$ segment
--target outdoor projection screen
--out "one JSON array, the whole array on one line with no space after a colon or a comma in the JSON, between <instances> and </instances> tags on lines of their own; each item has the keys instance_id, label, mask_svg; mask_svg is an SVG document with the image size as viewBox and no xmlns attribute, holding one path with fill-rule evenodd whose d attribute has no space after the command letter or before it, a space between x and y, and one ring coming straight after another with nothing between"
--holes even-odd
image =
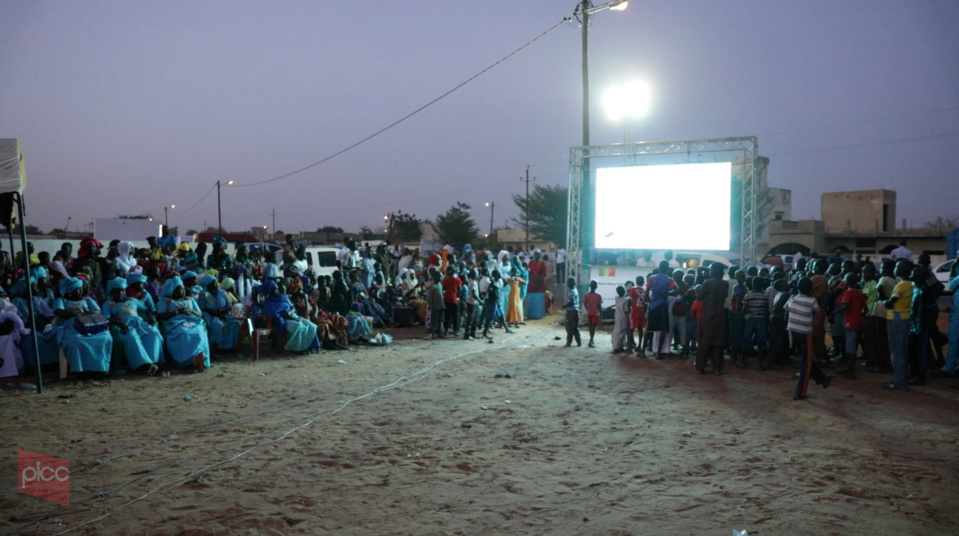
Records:
<instances>
[{"instance_id":1,"label":"outdoor projection screen","mask_svg":"<svg viewBox=\"0 0 959 536\"><path fill-rule=\"evenodd\" d=\"M597 168L595 182L595 247L599 249L700 250L726 250L730 249L731 195L731 162Z\"/></svg>"}]
</instances>

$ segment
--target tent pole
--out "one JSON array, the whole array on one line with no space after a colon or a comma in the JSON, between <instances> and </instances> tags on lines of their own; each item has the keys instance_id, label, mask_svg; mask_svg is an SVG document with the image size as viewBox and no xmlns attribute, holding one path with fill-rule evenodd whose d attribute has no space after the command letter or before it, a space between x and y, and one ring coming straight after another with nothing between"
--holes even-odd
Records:
<instances>
[{"instance_id":1,"label":"tent pole","mask_svg":"<svg viewBox=\"0 0 959 536\"><path fill-rule=\"evenodd\" d=\"M29 265L30 261L27 247L26 232L24 223L24 202L21 194L14 192L13 198L17 205L18 209L18 221L20 224L20 236L23 255L23 267L26 273L23 277L27 278L27 302L30 328L32 333L29 336L33 338L33 358L36 369L37 385L37 390L38 394L42 394L43 390L42 375L40 364L39 351L36 329L36 325L32 287L29 283L30 269Z\"/></svg>"}]
</instances>

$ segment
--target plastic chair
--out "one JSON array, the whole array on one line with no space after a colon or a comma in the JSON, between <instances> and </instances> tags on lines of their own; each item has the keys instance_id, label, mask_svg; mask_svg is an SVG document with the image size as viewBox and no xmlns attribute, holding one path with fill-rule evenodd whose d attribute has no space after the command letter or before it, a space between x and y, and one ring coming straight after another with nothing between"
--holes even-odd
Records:
<instances>
[{"instance_id":1,"label":"plastic chair","mask_svg":"<svg viewBox=\"0 0 959 536\"><path fill-rule=\"evenodd\" d=\"M253 361L259 360L259 348L262 337L271 337L273 334L272 319L266 316L258 315L253 315L249 307L239 302L231 307L231 316L241 324L246 326L247 334L250 338L253 354ZM255 328L252 318L263 318L266 322L266 328ZM239 349L239 340L237 346Z\"/></svg>"}]
</instances>

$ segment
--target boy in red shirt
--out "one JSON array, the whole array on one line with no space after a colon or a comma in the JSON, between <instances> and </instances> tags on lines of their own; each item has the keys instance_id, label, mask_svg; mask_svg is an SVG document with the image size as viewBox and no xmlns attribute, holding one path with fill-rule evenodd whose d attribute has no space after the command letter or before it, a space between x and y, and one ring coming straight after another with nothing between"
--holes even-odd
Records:
<instances>
[{"instance_id":1,"label":"boy in red shirt","mask_svg":"<svg viewBox=\"0 0 959 536\"><path fill-rule=\"evenodd\" d=\"M583 303L586 309L590 338L589 343L589 347L595 347L594 338L597 327L600 323L600 319L602 304L602 297L596 291L598 287L598 281L592 280L589 285L590 291L583 296Z\"/></svg>"},{"instance_id":2,"label":"boy in red shirt","mask_svg":"<svg viewBox=\"0 0 959 536\"><path fill-rule=\"evenodd\" d=\"M629 346L635 348L636 353L645 358L645 352L643 342L643 332L645 325L646 293L644 287L646 279L642 276L637 276L635 286L630 287L628 291L628 296L631 301L632 307L630 311L630 329L628 333ZM633 339L633 330L638 330L638 339Z\"/></svg>"},{"instance_id":3,"label":"boy in red shirt","mask_svg":"<svg viewBox=\"0 0 959 536\"><path fill-rule=\"evenodd\" d=\"M866 310L867 301L865 295L857 287L859 279L856 273L852 272L847 274L844 279L846 289L836 301L835 314L843 313L843 328L845 332L845 344L846 358L849 364L846 370L839 374L848 379L855 379L855 366L859 331L862 326L863 315Z\"/></svg>"},{"instance_id":4,"label":"boy in red shirt","mask_svg":"<svg viewBox=\"0 0 959 536\"><path fill-rule=\"evenodd\" d=\"M455 268L449 267L446 272L446 277L442 279L443 294L445 309L445 319L443 331L448 336L451 326L453 329L453 336L459 337L459 332L458 297L460 288L463 284L462 280L457 276Z\"/></svg>"}]
</instances>

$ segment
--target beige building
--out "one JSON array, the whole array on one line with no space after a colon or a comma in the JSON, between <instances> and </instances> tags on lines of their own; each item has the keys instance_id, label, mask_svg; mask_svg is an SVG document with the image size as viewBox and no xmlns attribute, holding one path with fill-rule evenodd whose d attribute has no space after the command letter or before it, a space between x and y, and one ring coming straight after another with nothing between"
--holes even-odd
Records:
<instances>
[{"instance_id":1,"label":"beige building","mask_svg":"<svg viewBox=\"0 0 959 536\"><path fill-rule=\"evenodd\" d=\"M847 256L861 254L877 260L886 256L902 242L916 254L944 255L946 234L951 230L940 226L929 228L897 229L895 225L896 209L896 193L888 189L825 193L821 197L822 220L772 220L769 226L769 252L783 254L800 252L806 255L813 251L823 254L838 253Z\"/></svg>"},{"instance_id":2,"label":"beige building","mask_svg":"<svg viewBox=\"0 0 959 536\"><path fill-rule=\"evenodd\" d=\"M872 190L823 193L821 199L821 216L826 225L825 233L851 233L873 234L893 232L895 228L896 204L896 192L884 189Z\"/></svg>"}]
</instances>

